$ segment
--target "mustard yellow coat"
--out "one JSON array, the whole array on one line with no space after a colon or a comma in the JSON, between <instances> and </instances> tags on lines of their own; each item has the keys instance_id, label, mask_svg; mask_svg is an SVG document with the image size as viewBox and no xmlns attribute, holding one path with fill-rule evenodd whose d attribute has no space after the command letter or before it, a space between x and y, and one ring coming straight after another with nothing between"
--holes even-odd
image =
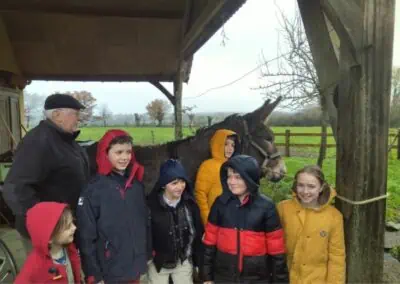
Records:
<instances>
[{"instance_id":1,"label":"mustard yellow coat","mask_svg":"<svg viewBox=\"0 0 400 284\"><path fill-rule=\"evenodd\" d=\"M337 209L330 204L336 194L335 190L331 189L328 202L317 209L303 208L295 196L290 200L286 200L279 203L277 207L278 211L285 234L285 240L287 252L287 258L291 284L324 283L345 283L345 250L343 226L343 216Z\"/></svg>"},{"instance_id":2,"label":"mustard yellow coat","mask_svg":"<svg viewBox=\"0 0 400 284\"><path fill-rule=\"evenodd\" d=\"M197 203L200 209L201 218L204 225L207 223L209 213L212 205L217 197L222 194L222 186L220 180L220 169L223 163L227 160L225 157L225 142L228 136L236 135L236 133L232 131L224 129L216 131L210 141L210 146L212 158L203 162L200 167L197 174L195 186L195 192L194 192Z\"/></svg>"}]
</instances>

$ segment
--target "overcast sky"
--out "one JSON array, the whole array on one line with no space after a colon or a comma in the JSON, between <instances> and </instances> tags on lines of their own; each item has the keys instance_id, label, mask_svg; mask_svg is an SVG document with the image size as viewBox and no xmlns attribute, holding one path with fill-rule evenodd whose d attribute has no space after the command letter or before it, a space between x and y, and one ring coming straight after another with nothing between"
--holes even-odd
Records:
<instances>
[{"instance_id":1,"label":"overcast sky","mask_svg":"<svg viewBox=\"0 0 400 284\"><path fill-rule=\"evenodd\" d=\"M226 87L204 93L209 89L228 84L259 65L261 51L267 60L276 57L277 53L278 32L279 24L277 18L277 8L274 0L247 0L243 7L226 23L224 30L228 38L224 47L220 30L195 54L190 80L188 84L184 86L183 95L183 104L190 106L197 105L196 112L213 112L217 111L232 112L248 112L260 106L264 100L259 91L250 90L258 85L260 72L257 70L237 82ZM148 83L136 83L66 82L34 81L26 88L26 92L48 95L57 91L76 91L85 90L91 92L97 100L97 105L107 104L113 113L146 113L145 107L149 102L156 98L166 99L164 95L157 89ZM396 14L397 22L395 26L394 65L400 66L400 1L396 1ZM280 0L278 5L287 15L293 15L297 5L297 0ZM172 84L164 84L168 89L172 91Z\"/></svg>"}]
</instances>

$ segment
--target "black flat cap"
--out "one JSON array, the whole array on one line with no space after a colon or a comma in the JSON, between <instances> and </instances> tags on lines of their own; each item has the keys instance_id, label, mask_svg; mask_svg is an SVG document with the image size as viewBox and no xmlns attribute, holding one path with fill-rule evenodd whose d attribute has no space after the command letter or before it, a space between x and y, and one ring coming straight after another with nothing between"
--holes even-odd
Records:
<instances>
[{"instance_id":1,"label":"black flat cap","mask_svg":"<svg viewBox=\"0 0 400 284\"><path fill-rule=\"evenodd\" d=\"M85 106L81 104L78 100L71 96L66 94L52 94L46 98L44 106L44 109L47 110L62 108L67 108L79 110L81 109L85 109Z\"/></svg>"}]
</instances>

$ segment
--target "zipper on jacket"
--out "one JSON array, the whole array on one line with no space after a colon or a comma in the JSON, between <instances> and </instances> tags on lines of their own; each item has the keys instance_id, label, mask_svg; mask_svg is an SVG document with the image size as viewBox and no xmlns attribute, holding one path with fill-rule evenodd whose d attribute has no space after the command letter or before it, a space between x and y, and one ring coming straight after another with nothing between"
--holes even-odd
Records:
<instances>
[{"instance_id":1,"label":"zipper on jacket","mask_svg":"<svg viewBox=\"0 0 400 284\"><path fill-rule=\"evenodd\" d=\"M106 239L104 246L105 250L104 251L104 255L105 259L109 259L111 256L110 246L110 242L107 240Z\"/></svg>"},{"instance_id":2,"label":"zipper on jacket","mask_svg":"<svg viewBox=\"0 0 400 284\"><path fill-rule=\"evenodd\" d=\"M237 274L238 272L237 278L239 279L242 271L243 263L242 263L243 261L241 252L241 248L240 243L241 237L240 237L242 229L236 228L237 232L237 265Z\"/></svg>"}]
</instances>

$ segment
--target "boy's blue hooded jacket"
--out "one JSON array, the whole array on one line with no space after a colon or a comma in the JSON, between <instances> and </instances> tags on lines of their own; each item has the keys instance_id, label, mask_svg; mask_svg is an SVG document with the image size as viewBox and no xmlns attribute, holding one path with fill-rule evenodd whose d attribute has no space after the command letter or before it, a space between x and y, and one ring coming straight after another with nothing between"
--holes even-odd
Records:
<instances>
[{"instance_id":1,"label":"boy's blue hooded jacket","mask_svg":"<svg viewBox=\"0 0 400 284\"><path fill-rule=\"evenodd\" d=\"M179 252L183 252L176 247L181 241L186 244L190 237L189 229L185 217L188 211L191 218L192 227L194 230L193 240L190 247L191 255L189 260L193 265L201 268L202 262L203 246L201 240L204 231L201 222L199 209L194 199L191 184L181 163L177 160L170 159L163 163L160 169L160 173L159 178L153 190L148 197L148 205L151 212L152 243L154 256L153 261L158 271L167 264L176 263L184 260L182 256ZM177 179L182 179L186 181L186 187L176 208L169 207L164 201L163 196L165 185ZM178 233L174 229L175 225L179 227ZM180 220L177 224L171 220ZM188 248L186 247L186 253Z\"/></svg>"},{"instance_id":2,"label":"boy's blue hooded jacket","mask_svg":"<svg viewBox=\"0 0 400 284\"><path fill-rule=\"evenodd\" d=\"M147 261L150 253L148 240L152 238L149 235L149 214L147 210L143 185L141 181L143 176L143 167L136 162L132 151L131 161L124 175L114 173L106 155L110 143L114 137L129 134L119 130L111 130L106 133L98 144L97 161L98 173L83 192L79 200L77 208L77 222L79 230L79 243L83 269L89 283L96 283L102 280L106 283L118 283L136 280L147 271Z\"/></svg>"}]
</instances>

